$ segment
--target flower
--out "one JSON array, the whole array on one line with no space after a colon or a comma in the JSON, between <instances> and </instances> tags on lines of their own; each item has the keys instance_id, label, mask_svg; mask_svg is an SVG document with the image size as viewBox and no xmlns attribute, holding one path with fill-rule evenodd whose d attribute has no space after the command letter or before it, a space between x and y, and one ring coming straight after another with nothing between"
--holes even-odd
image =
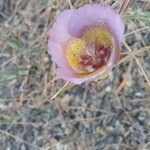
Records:
<instances>
[{"instance_id":1,"label":"flower","mask_svg":"<svg viewBox=\"0 0 150 150\"><path fill-rule=\"evenodd\" d=\"M48 53L52 56L52 60L58 65L57 71L57 75L61 78L76 84L80 84L86 81L91 81L96 80L100 78L104 75L111 71L114 66L117 62L119 58L124 28L124 25L119 14L109 6L101 4L96 4L92 5L88 4L76 9L65 10L57 16L55 21L53 25L49 30L48 35Z\"/></svg>"}]
</instances>

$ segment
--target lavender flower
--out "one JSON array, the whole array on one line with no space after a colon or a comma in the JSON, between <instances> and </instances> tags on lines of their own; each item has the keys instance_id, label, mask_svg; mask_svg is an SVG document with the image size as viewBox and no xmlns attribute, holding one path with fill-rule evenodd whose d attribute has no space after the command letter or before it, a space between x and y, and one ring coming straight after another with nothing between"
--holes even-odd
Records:
<instances>
[{"instance_id":1,"label":"lavender flower","mask_svg":"<svg viewBox=\"0 0 150 150\"><path fill-rule=\"evenodd\" d=\"M53 25L49 30L48 35L48 45L49 49L48 51L51 56L53 61L58 65L57 74L60 78L71 82L76 84L80 84L86 81L93 81L99 79L110 71L111 71L114 66L117 62L119 58L121 46L121 42L123 37L124 26L119 14L109 6L101 4L89 5L89 4L84 6L77 9L66 10L57 16L55 21Z\"/></svg>"}]
</instances>

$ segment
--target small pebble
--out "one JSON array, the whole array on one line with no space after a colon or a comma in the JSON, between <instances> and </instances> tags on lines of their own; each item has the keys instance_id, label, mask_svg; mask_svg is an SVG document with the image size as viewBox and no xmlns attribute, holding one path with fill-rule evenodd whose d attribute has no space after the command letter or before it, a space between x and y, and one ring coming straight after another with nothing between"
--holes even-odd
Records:
<instances>
[{"instance_id":1,"label":"small pebble","mask_svg":"<svg viewBox=\"0 0 150 150\"><path fill-rule=\"evenodd\" d=\"M143 94L139 92L138 92L134 94L136 95L135 96L139 97L143 97Z\"/></svg>"},{"instance_id":2,"label":"small pebble","mask_svg":"<svg viewBox=\"0 0 150 150\"><path fill-rule=\"evenodd\" d=\"M111 92L112 88L109 86L108 85L105 89L106 92Z\"/></svg>"}]
</instances>

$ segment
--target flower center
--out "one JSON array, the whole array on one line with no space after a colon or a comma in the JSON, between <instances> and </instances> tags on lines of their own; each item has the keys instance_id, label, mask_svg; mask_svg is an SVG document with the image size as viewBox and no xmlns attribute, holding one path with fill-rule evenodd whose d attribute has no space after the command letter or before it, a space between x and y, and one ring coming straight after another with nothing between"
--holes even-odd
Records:
<instances>
[{"instance_id":1,"label":"flower center","mask_svg":"<svg viewBox=\"0 0 150 150\"><path fill-rule=\"evenodd\" d=\"M105 45L98 45L100 46L96 46L92 48L93 50L93 52L91 52L88 50L88 46L86 49L85 54L81 54L80 59L80 63L83 68L87 68L85 69L89 72L92 72L102 67L107 64L107 62L110 56L110 48L108 47L103 46Z\"/></svg>"},{"instance_id":2,"label":"flower center","mask_svg":"<svg viewBox=\"0 0 150 150\"><path fill-rule=\"evenodd\" d=\"M65 55L70 66L78 75L83 76L91 75L103 70L104 70L108 63L109 63L112 52L112 49L114 49L114 46L112 40L114 38L111 32L104 27L98 26L92 26L81 32L80 36L77 38L73 39L70 41L68 41L66 48L65 46L66 51Z\"/></svg>"}]
</instances>

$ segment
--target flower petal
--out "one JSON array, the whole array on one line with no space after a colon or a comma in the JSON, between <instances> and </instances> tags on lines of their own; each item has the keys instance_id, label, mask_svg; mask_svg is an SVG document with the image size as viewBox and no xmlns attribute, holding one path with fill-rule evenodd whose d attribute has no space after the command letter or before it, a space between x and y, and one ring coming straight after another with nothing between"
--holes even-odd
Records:
<instances>
[{"instance_id":1,"label":"flower petal","mask_svg":"<svg viewBox=\"0 0 150 150\"><path fill-rule=\"evenodd\" d=\"M119 14L109 6L105 5L98 5L96 4L92 5L88 4L74 11L70 19L69 24L69 33L73 36L78 37L81 31L83 30L87 27L95 25L104 25L106 24L111 30L116 37L119 43L120 44L122 40L123 30L124 32L124 27L123 23Z\"/></svg>"},{"instance_id":2,"label":"flower petal","mask_svg":"<svg viewBox=\"0 0 150 150\"><path fill-rule=\"evenodd\" d=\"M78 77L74 72L69 71L65 71L61 68L58 68L57 71L57 76L61 78L62 79L67 80L65 81L69 81L75 84L80 84L86 81L84 80L86 79Z\"/></svg>"},{"instance_id":3,"label":"flower petal","mask_svg":"<svg viewBox=\"0 0 150 150\"><path fill-rule=\"evenodd\" d=\"M68 32L68 21L69 21L71 16L74 11L75 10L65 10L56 17L56 20L53 25L50 29L48 33L49 42L51 40L52 40L63 43L64 42L70 38L71 38L71 37Z\"/></svg>"},{"instance_id":4,"label":"flower petal","mask_svg":"<svg viewBox=\"0 0 150 150\"><path fill-rule=\"evenodd\" d=\"M57 67L62 67L66 70L70 70L71 69L68 64L65 57L64 52L65 50L63 49L64 45L65 42L71 38L71 37L68 33L68 21L70 18L73 12L73 10L66 10L64 11L56 17L56 20L52 27L50 29L48 33L48 49L49 47L48 53L52 56L52 60L59 66Z\"/></svg>"}]
</instances>

